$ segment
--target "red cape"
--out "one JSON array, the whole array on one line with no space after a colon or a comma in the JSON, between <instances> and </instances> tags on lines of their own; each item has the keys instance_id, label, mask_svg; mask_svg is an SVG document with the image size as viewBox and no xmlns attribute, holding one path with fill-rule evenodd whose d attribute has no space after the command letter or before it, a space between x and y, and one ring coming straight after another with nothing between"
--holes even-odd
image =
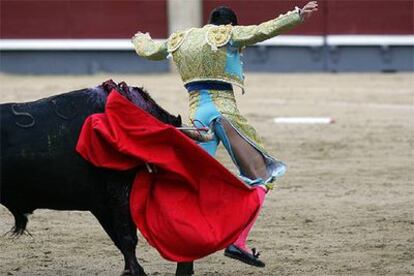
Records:
<instances>
[{"instance_id":1,"label":"red cape","mask_svg":"<svg viewBox=\"0 0 414 276\"><path fill-rule=\"evenodd\" d=\"M224 248L236 240L240 233L256 215L260 206L256 190L248 187L194 142L172 126L166 125L130 102L113 89L107 100L105 113L92 115L87 118L83 126L76 149L84 158L96 166L119 170L126 170L140 166L133 184L130 197L131 215L137 227L150 244L166 259L178 262L192 261ZM146 162L157 168L155 173L150 173L143 167Z\"/></svg>"}]
</instances>

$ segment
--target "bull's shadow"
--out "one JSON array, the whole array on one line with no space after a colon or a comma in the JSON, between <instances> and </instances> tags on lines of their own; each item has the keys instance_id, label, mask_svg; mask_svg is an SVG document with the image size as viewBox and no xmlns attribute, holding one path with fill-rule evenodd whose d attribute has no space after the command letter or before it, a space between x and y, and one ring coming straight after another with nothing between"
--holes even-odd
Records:
<instances>
[{"instance_id":1,"label":"bull's shadow","mask_svg":"<svg viewBox=\"0 0 414 276\"><path fill-rule=\"evenodd\" d=\"M122 172L94 167L78 155L75 150L80 131L84 121L90 114L103 112L108 94L114 88L135 104L165 123L175 126L181 126L181 118L170 114L162 108L142 89L128 86L124 83L118 85L110 80L97 87L75 91L27 103L9 103L0 105L1 150L0 162L1 166L0 201L14 216L15 224L12 230L17 235L24 233L28 221L27 215L40 208L59 210L75 210L90 211L98 220L108 235L123 254L125 261L124 275L146 275L136 258L137 232L131 217L129 205L129 196L136 170ZM193 263L178 263L176 275L193 275Z\"/></svg>"}]
</instances>

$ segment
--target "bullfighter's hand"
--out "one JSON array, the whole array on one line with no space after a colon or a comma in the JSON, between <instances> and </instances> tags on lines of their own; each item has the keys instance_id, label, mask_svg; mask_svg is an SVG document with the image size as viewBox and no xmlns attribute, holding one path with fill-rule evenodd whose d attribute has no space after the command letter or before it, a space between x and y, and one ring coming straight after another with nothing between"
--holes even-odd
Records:
<instances>
[{"instance_id":1,"label":"bullfighter's hand","mask_svg":"<svg viewBox=\"0 0 414 276\"><path fill-rule=\"evenodd\" d=\"M136 45L142 45L144 42L144 40L151 40L151 36L147 33L137 32L131 39L132 42Z\"/></svg>"},{"instance_id":2,"label":"bullfighter's hand","mask_svg":"<svg viewBox=\"0 0 414 276\"><path fill-rule=\"evenodd\" d=\"M315 13L318 9L318 5L317 1L310 1L312 2L308 2L300 11L300 15L303 21L309 18L314 11Z\"/></svg>"}]
</instances>

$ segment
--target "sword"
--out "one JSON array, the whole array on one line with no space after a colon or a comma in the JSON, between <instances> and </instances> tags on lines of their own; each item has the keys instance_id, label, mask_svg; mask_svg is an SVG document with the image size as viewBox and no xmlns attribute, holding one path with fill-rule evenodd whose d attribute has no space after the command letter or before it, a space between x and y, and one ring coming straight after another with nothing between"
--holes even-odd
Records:
<instances>
[{"instance_id":1,"label":"sword","mask_svg":"<svg viewBox=\"0 0 414 276\"><path fill-rule=\"evenodd\" d=\"M188 130L199 131L203 131L208 132L209 130L209 128L207 127L199 127L201 128L193 127L177 127L177 129L182 130Z\"/></svg>"}]
</instances>

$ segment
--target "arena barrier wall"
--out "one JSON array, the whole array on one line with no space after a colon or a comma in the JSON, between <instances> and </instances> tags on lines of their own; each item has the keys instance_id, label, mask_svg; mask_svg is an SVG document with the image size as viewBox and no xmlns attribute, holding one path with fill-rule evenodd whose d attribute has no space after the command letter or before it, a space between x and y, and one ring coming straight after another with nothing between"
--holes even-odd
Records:
<instances>
[{"instance_id":1,"label":"arena barrier wall","mask_svg":"<svg viewBox=\"0 0 414 276\"><path fill-rule=\"evenodd\" d=\"M133 51L129 37L139 30L151 33L152 37L164 40L168 35L167 0L151 1L118 1L112 0L100 1L96 0L82 1L23 0L17 1L5 0L1 2L0 16L0 71L8 73L33 74L80 74L105 72L122 73L168 72L171 68L168 61L150 62L138 57ZM319 0L319 12L305 24L296 28L288 35L283 35L247 49L244 54L245 67L246 71L272 72L296 72L325 71L329 72L414 71L414 20L413 1L409 0ZM212 8L223 4L232 7L238 14L240 23L244 25L261 23L297 6L302 6L307 0L286 0L282 1L250 0L227 1L219 0L202 0L202 15L204 24Z\"/></svg>"}]
</instances>

